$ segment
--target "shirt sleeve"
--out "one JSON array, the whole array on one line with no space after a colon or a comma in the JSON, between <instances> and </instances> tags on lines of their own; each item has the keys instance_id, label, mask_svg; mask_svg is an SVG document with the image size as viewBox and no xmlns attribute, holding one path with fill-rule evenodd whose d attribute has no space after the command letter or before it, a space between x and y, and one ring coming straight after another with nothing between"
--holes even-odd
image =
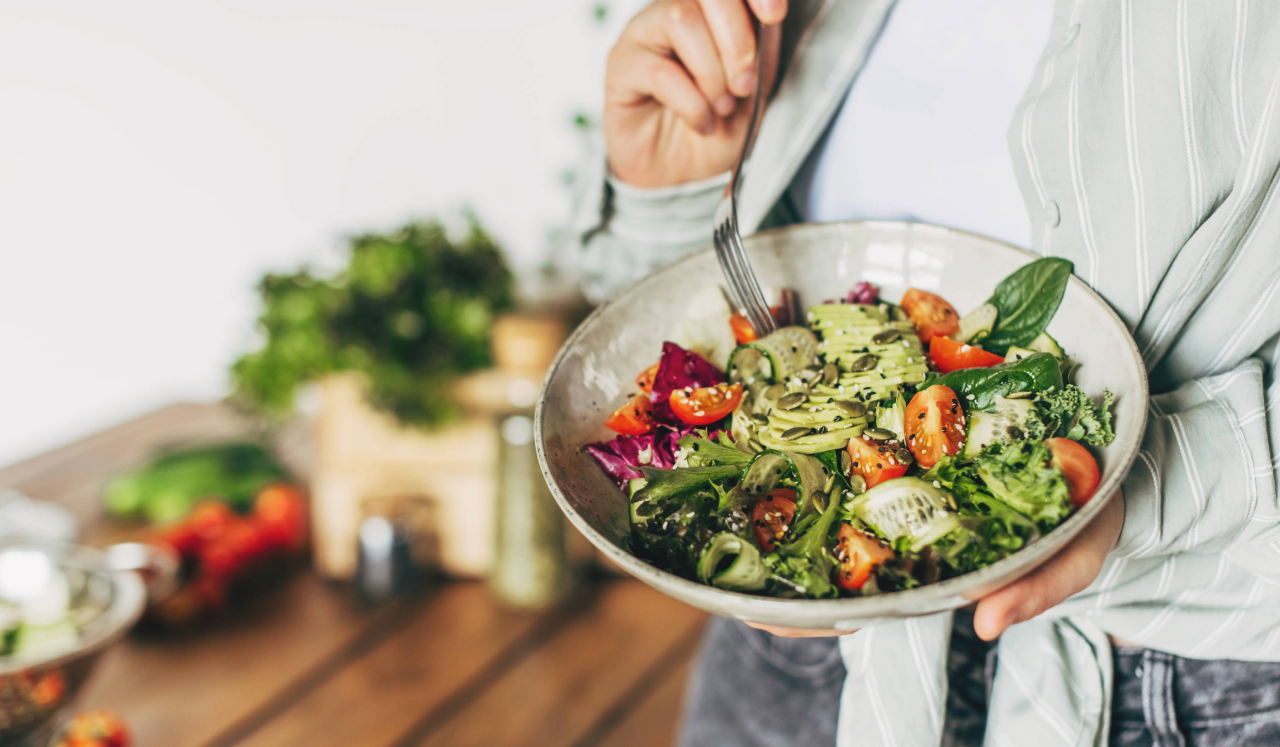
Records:
<instances>
[{"instance_id":1,"label":"shirt sleeve","mask_svg":"<svg viewBox=\"0 0 1280 747\"><path fill-rule=\"evenodd\" d=\"M704 180L656 189L642 189L624 183L611 176L602 153L593 160L594 170L587 182L591 186L580 196L574 211L573 229L580 243L584 293L593 303L603 302L652 271L710 244L715 211L730 177L728 172Z\"/></svg>"},{"instance_id":2,"label":"shirt sleeve","mask_svg":"<svg viewBox=\"0 0 1280 747\"><path fill-rule=\"evenodd\" d=\"M1275 380L1278 341L1273 337L1262 349L1229 372L1186 382L1174 391L1151 397L1149 424L1135 465L1123 484L1127 514L1116 553L1132 559L1182 553L1225 553L1235 562L1263 578L1280 581L1280 509L1276 487L1276 445L1280 443L1280 424L1277 420L1280 387Z\"/></svg>"}]
</instances>

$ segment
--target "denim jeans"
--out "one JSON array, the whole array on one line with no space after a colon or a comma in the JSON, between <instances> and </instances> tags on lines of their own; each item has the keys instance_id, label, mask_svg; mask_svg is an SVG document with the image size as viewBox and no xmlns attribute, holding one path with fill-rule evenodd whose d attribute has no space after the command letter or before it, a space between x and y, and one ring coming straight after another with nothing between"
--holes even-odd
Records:
<instances>
[{"instance_id":1,"label":"denim jeans","mask_svg":"<svg viewBox=\"0 0 1280 747\"><path fill-rule=\"evenodd\" d=\"M840 692L846 671L834 639L785 639L755 630L738 622L716 618L709 627L689 691L681 737L681 747L759 747L835 745ZM1117 648L1114 652L1115 677L1110 742L1113 747L1280 747L1280 663L1193 660L1145 649ZM948 662L949 690L942 747L976 747L982 743L991 683L998 663L995 646L980 640L973 631L971 612L957 611Z\"/></svg>"}]
</instances>

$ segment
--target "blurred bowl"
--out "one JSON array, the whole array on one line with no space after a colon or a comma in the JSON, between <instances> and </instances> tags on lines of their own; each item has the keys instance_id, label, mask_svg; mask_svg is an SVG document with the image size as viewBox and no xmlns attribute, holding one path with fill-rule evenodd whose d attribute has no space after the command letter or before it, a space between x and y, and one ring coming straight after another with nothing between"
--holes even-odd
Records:
<instances>
[{"instance_id":1,"label":"blurred bowl","mask_svg":"<svg viewBox=\"0 0 1280 747\"><path fill-rule=\"evenodd\" d=\"M828 600L781 599L727 591L690 581L652 566L629 553L628 500L582 448L587 444L614 436L602 424L633 388L634 375L654 363L664 342L691 299L708 285L722 283L722 274L710 248L650 275L592 314L571 336L548 374L535 417L535 437L542 470L563 513L598 549L629 573L665 593L714 614L778 626L851 630L869 625L878 619L917 616L958 608L1009 583L1046 561L1092 520L1112 497L1135 459L1146 424L1148 394L1146 375L1139 352L1122 320L1092 289L1073 275L1060 308L1048 330L1081 366L1076 382L1095 397L1108 387L1115 395L1115 441L1098 456L1102 474L1096 498L1054 530L1012 556L974 572L910 590L866 597ZM877 284L886 298L897 299L910 286L938 293L963 311L983 304L1001 279L1038 256L1002 242L958 230L905 222L857 222L795 225L754 235L744 241L759 276L766 284L797 291L806 306L845 296L859 279Z\"/></svg>"},{"instance_id":2,"label":"blurred bowl","mask_svg":"<svg viewBox=\"0 0 1280 747\"><path fill-rule=\"evenodd\" d=\"M0 558L46 561L48 565L61 571L67 582L70 618L79 639L74 644L44 656L26 657L0 656L0 745L7 747L47 747L59 727L67 705L73 701L103 651L123 637L141 615L146 599L145 586L134 572L112 570L104 553L87 547L18 539L0 541Z\"/></svg>"}]
</instances>

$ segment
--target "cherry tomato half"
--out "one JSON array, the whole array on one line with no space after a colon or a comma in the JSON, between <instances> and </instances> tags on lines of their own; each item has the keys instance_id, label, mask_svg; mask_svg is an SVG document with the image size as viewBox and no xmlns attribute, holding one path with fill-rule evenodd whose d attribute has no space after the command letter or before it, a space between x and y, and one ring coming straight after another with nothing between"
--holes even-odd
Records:
<instances>
[{"instance_id":1,"label":"cherry tomato half","mask_svg":"<svg viewBox=\"0 0 1280 747\"><path fill-rule=\"evenodd\" d=\"M693 425L708 425L716 422L728 415L736 408L742 397L743 389L742 385L721 383L714 386L694 389L677 389L671 393L669 401L675 415L684 422Z\"/></svg>"},{"instance_id":2,"label":"cherry tomato half","mask_svg":"<svg viewBox=\"0 0 1280 747\"><path fill-rule=\"evenodd\" d=\"M757 335L749 320L741 313L734 313L730 318L730 324L734 337L738 344L745 344L754 341L758 339Z\"/></svg>"},{"instance_id":3,"label":"cherry tomato half","mask_svg":"<svg viewBox=\"0 0 1280 747\"><path fill-rule=\"evenodd\" d=\"M797 494L795 490L788 488L780 488L771 492L755 504L752 513L752 527L757 544L764 552L771 552L776 549L777 539L785 534L793 519L797 507L796 500Z\"/></svg>"},{"instance_id":4,"label":"cherry tomato half","mask_svg":"<svg viewBox=\"0 0 1280 747\"><path fill-rule=\"evenodd\" d=\"M851 460L852 473L863 476L868 489L884 481L903 476L909 465L900 463L895 456L896 451L902 448L902 444L895 440L881 442L873 441L866 437L856 437L850 439L846 448Z\"/></svg>"},{"instance_id":5,"label":"cherry tomato half","mask_svg":"<svg viewBox=\"0 0 1280 747\"><path fill-rule=\"evenodd\" d=\"M917 393L906 408L905 427L908 445L919 464L927 469L944 456L958 454L965 440L965 416L954 391L946 386L934 385Z\"/></svg>"},{"instance_id":6,"label":"cherry tomato half","mask_svg":"<svg viewBox=\"0 0 1280 747\"><path fill-rule=\"evenodd\" d=\"M651 431L655 425L652 413L652 408L648 393L642 392L636 394L625 404L614 412L605 422L605 426L623 435L640 435Z\"/></svg>"},{"instance_id":7,"label":"cherry tomato half","mask_svg":"<svg viewBox=\"0 0 1280 747\"><path fill-rule=\"evenodd\" d=\"M900 304L908 314L922 343L927 344L935 337L945 337L953 334L959 330L959 319L953 307L939 296L919 289L911 288L905 292Z\"/></svg>"},{"instance_id":8,"label":"cherry tomato half","mask_svg":"<svg viewBox=\"0 0 1280 747\"><path fill-rule=\"evenodd\" d=\"M660 364L655 364L641 372L635 380L636 385L645 393L651 393L653 388L657 372Z\"/></svg>"},{"instance_id":9,"label":"cherry tomato half","mask_svg":"<svg viewBox=\"0 0 1280 747\"><path fill-rule=\"evenodd\" d=\"M877 538L855 528L850 523L843 523L840 528L836 545L833 553L839 564L836 582L839 587L852 590L859 589L863 586L876 566L894 557L894 551L880 542Z\"/></svg>"},{"instance_id":10,"label":"cherry tomato half","mask_svg":"<svg viewBox=\"0 0 1280 747\"><path fill-rule=\"evenodd\" d=\"M1065 438L1051 438L1044 441L1052 455L1052 461L1061 470L1068 485L1070 497L1074 506L1078 508L1084 505L1093 497L1100 480L1099 469L1095 459L1084 446L1075 441Z\"/></svg>"},{"instance_id":11,"label":"cherry tomato half","mask_svg":"<svg viewBox=\"0 0 1280 747\"><path fill-rule=\"evenodd\" d=\"M929 352L931 358L937 368L944 373L967 368L989 367L1005 362L1002 357L970 345L954 341L947 337L935 336L930 343Z\"/></svg>"}]
</instances>

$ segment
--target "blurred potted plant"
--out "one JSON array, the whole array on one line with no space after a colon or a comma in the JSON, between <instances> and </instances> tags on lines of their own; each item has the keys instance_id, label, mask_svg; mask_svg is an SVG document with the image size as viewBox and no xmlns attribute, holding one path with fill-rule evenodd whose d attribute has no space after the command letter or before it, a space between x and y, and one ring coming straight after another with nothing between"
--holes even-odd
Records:
<instances>
[{"instance_id":1,"label":"blurred potted plant","mask_svg":"<svg viewBox=\"0 0 1280 747\"><path fill-rule=\"evenodd\" d=\"M453 575L478 576L488 572L493 561L495 497L498 489L500 435L495 417L509 409L516 394L531 406L541 375L530 371L549 362L565 333L561 320L514 315L514 280L497 246L470 215L465 233L455 237L437 220L413 223L387 235L369 234L352 239L347 267L325 278L306 270L266 276L259 285L264 307L258 323L265 343L233 364L234 400L267 415L289 414L300 387L317 382L321 401L315 424L316 458L311 481L314 550L318 571L333 578L349 578L356 572L359 526L367 513L406 498L429 504L428 510L406 510L397 515L432 525L414 529L434 535L427 544L434 563Z\"/></svg>"}]
</instances>

